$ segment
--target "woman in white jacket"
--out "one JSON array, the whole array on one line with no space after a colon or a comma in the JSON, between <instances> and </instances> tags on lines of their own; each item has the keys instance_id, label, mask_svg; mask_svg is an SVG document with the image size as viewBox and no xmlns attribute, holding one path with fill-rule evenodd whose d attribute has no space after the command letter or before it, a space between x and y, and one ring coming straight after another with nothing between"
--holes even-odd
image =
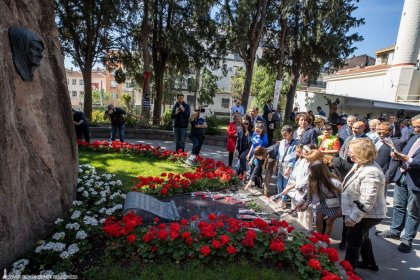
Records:
<instances>
[{"instance_id":1,"label":"woman in white jacket","mask_svg":"<svg viewBox=\"0 0 420 280\"><path fill-rule=\"evenodd\" d=\"M347 228L347 242L348 242L345 260L349 261L354 268L369 269L376 272L378 268L374 258L371 241L369 237L369 230L380 222L386 215L386 204L384 195L385 183L385 178L381 169L375 162L377 152L374 144L368 138L358 138L350 142L349 147L349 153L351 160L355 163L352 169L343 180L342 205L342 211L345 218L345 224ZM360 254L363 261L358 262Z\"/></svg>"}]
</instances>

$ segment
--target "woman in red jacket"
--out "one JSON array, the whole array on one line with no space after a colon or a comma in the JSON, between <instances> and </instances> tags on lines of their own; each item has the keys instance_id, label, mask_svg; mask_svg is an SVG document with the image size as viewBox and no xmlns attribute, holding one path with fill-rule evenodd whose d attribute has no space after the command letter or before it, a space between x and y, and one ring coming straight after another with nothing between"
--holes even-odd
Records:
<instances>
[{"instance_id":1,"label":"woman in red jacket","mask_svg":"<svg viewBox=\"0 0 420 280\"><path fill-rule=\"evenodd\" d=\"M238 130L242 130L241 123L241 117L239 112L237 112L232 116L233 120L233 121L229 123L228 127L227 128L227 133L228 137L227 144L226 148L229 153L229 167L232 167L233 158L236 147L236 143L238 135Z\"/></svg>"}]
</instances>

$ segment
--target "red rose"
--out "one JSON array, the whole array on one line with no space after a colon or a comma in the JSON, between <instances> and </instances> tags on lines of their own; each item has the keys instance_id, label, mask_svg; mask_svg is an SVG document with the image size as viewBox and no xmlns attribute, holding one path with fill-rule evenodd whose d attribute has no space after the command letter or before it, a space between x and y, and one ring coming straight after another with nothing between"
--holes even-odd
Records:
<instances>
[{"instance_id":1,"label":"red rose","mask_svg":"<svg viewBox=\"0 0 420 280\"><path fill-rule=\"evenodd\" d=\"M282 241L278 240L273 240L275 241L272 241L270 245L270 249L275 252L280 252L280 253L284 251L285 247L284 243Z\"/></svg>"},{"instance_id":2,"label":"red rose","mask_svg":"<svg viewBox=\"0 0 420 280\"><path fill-rule=\"evenodd\" d=\"M155 224L157 224L159 222L159 218L157 217L156 217L153 219Z\"/></svg>"},{"instance_id":3,"label":"red rose","mask_svg":"<svg viewBox=\"0 0 420 280\"><path fill-rule=\"evenodd\" d=\"M156 252L157 250L157 248L154 244L151 248L152 253L153 252Z\"/></svg>"},{"instance_id":4,"label":"red rose","mask_svg":"<svg viewBox=\"0 0 420 280\"><path fill-rule=\"evenodd\" d=\"M344 270L349 271L353 271L353 267L352 266L347 260L344 260L339 263L343 268Z\"/></svg>"},{"instance_id":5,"label":"red rose","mask_svg":"<svg viewBox=\"0 0 420 280\"><path fill-rule=\"evenodd\" d=\"M304 254L305 256L309 257L313 256L316 252L316 247L312 244L305 244L300 247L300 252Z\"/></svg>"},{"instance_id":6,"label":"red rose","mask_svg":"<svg viewBox=\"0 0 420 280\"><path fill-rule=\"evenodd\" d=\"M210 213L208 216L208 219L211 221L213 221L217 219L217 217L214 213Z\"/></svg>"},{"instance_id":7,"label":"red rose","mask_svg":"<svg viewBox=\"0 0 420 280\"><path fill-rule=\"evenodd\" d=\"M166 240L168 234L166 230L159 230L158 233L158 238L162 240Z\"/></svg>"},{"instance_id":8,"label":"red rose","mask_svg":"<svg viewBox=\"0 0 420 280\"><path fill-rule=\"evenodd\" d=\"M170 231L169 234L171 240L173 240L179 237L179 232L174 231Z\"/></svg>"},{"instance_id":9,"label":"red rose","mask_svg":"<svg viewBox=\"0 0 420 280\"><path fill-rule=\"evenodd\" d=\"M134 243L135 239L136 241L136 236L133 234L131 234L127 236L127 242L130 244Z\"/></svg>"},{"instance_id":10,"label":"red rose","mask_svg":"<svg viewBox=\"0 0 420 280\"><path fill-rule=\"evenodd\" d=\"M224 227L224 223L221 221L217 221L216 224L216 228L223 228Z\"/></svg>"},{"instance_id":11,"label":"red rose","mask_svg":"<svg viewBox=\"0 0 420 280\"><path fill-rule=\"evenodd\" d=\"M233 255L237 253L237 249L233 246L231 245L226 248L228 249L226 249L229 255Z\"/></svg>"},{"instance_id":12,"label":"red rose","mask_svg":"<svg viewBox=\"0 0 420 280\"><path fill-rule=\"evenodd\" d=\"M189 246L191 246L193 241L192 237L188 237L185 239L185 243Z\"/></svg>"},{"instance_id":13,"label":"red rose","mask_svg":"<svg viewBox=\"0 0 420 280\"><path fill-rule=\"evenodd\" d=\"M188 225L188 220L184 219L181 219L180 222L182 226L184 226Z\"/></svg>"},{"instance_id":14,"label":"red rose","mask_svg":"<svg viewBox=\"0 0 420 280\"><path fill-rule=\"evenodd\" d=\"M211 251L209 247L204 245L204 246L201 247L200 253L204 256L205 256L209 255Z\"/></svg>"},{"instance_id":15,"label":"red rose","mask_svg":"<svg viewBox=\"0 0 420 280\"><path fill-rule=\"evenodd\" d=\"M220 249L222 246L221 242L215 239L213 239L212 242L212 247L216 249Z\"/></svg>"},{"instance_id":16,"label":"red rose","mask_svg":"<svg viewBox=\"0 0 420 280\"><path fill-rule=\"evenodd\" d=\"M170 223L169 230L172 231L179 232L180 230L180 225L177 223L172 223L171 225Z\"/></svg>"},{"instance_id":17,"label":"red rose","mask_svg":"<svg viewBox=\"0 0 420 280\"><path fill-rule=\"evenodd\" d=\"M321 271L322 269L322 267L319 261L315 259L310 259L308 263L308 266L312 268L314 270L316 270Z\"/></svg>"},{"instance_id":18,"label":"red rose","mask_svg":"<svg viewBox=\"0 0 420 280\"><path fill-rule=\"evenodd\" d=\"M226 245L228 242L229 244L230 238L226 235L221 235L220 238L219 238L222 245Z\"/></svg>"},{"instance_id":19,"label":"red rose","mask_svg":"<svg viewBox=\"0 0 420 280\"><path fill-rule=\"evenodd\" d=\"M185 239L191 237L191 236L190 232L186 231L187 232L183 232L182 237L182 239Z\"/></svg>"},{"instance_id":20,"label":"red rose","mask_svg":"<svg viewBox=\"0 0 420 280\"><path fill-rule=\"evenodd\" d=\"M328 248L327 247L326 252L328 256L328 258L331 262L335 262L339 260L339 256L337 250L333 248Z\"/></svg>"},{"instance_id":21,"label":"red rose","mask_svg":"<svg viewBox=\"0 0 420 280\"><path fill-rule=\"evenodd\" d=\"M242 243L245 247L252 248L255 246L254 241L252 238L246 237L242 240Z\"/></svg>"},{"instance_id":22,"label":"red rose","mask_svg":"<svg viewBox=\"0 0 420 280\"><path fill-rule=\"evenodd\" d=\"M161 229L166 229L166 224L161 223L161 224L158 225L158 228Z\"/></svg>"},{"instance_id":23,"label":"red rose","mask_svg":"<svg viewBox=\"0 0 420 280\"><path fill-rule=\"evenodd\" d=\"M251 229L247 231L246 236L247 238L254 239L256 238L256 232L253 230Z\"/></svg>"},{"instance_id":24,"label":"red rose","mask_svg":"<svg viewBox=\"0 0 420 280\"><path fill-rule=\"evenodd\" d=\"M294 229L294 227L292 226L291 226L287 227L288 234L289 233L291 233Z\"/></svg>"}]
</instances>

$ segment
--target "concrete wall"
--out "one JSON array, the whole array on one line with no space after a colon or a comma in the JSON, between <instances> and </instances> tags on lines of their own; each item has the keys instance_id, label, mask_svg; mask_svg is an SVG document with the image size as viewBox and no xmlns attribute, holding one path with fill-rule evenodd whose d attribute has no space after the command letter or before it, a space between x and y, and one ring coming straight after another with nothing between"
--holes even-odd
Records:
<instances>
[{"instance_id":1,"label":"concrete wall","mask_svg":"<svg viewBox=\"0 0 420 280\"><path fill-rule=\"evenodd\" d=\"M346 96L358 98L367 98L375 100L394 102L394 96L384 94L384 90L386 73L385 71L379 71L375 73L361 74L356 75L358 76L338 77L330 78L327 83L326 89L326 93L331 94L336 94L342 96Z\"/></svg>"}]
</instances>

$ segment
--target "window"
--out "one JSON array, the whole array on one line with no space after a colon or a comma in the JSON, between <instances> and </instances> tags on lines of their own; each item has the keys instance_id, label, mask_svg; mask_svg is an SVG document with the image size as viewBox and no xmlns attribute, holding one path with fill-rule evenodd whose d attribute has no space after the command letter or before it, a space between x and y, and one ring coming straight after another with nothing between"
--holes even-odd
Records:
<instances>
[{"instance_id":1,"label":"window","mask_svg":"<svg viewBox=\"0 0 420 280\"><path fill-rule=\"evenodd\" d=\"M113 88L117 88L118 87L118 83L115 81L111 81L111 87Z\"/></svg>"},{"instance_id":2,"label":"window","mask_svg":"<svg viewBox=\"0 0 420 280\"><path fill-rule=\"evenodd\" d=\"M67 83L69 86L70 82L69 79L67 79Z\"/></svg>"},{"instance_id":3,"label":"window","mask_svg":"<svg viewBox=\"0 0 420 280\"><path fill-rule=\"evenodd\" d=\"M79 95L82 99L84 96L84 91L80 91L79 94Z\"/></svg>"},{"instance_id":4,"label":"window","mask_svg":"<svg viewBox=\"0 0 420 280\"><path fill-rule=\"evenodd\" d=\"M92 90L93 89L99 89L99 83L91 83Z\"/></svg>"},{"instance_id":5,"label":"window","mask_svg":"<svg viewBox=\"0 0 420 280\"><path fill-rule=\"evenodd\" d=\"M72 97L77 97L77 91L72 91Z\"/></svg>"},{"instance_id":6,"label":"window","mask_svg":"<svg viewBox=\"0 0 420 280\"><path fill-rule=\"evenodd\" d=\"M76 85L77 84L77 80L76 79L72 79L72 85Z\"/></svg>"},{"instance_id":7,"label":"window","mask_svg":"<svg viewBox=\"0 0 420 280\"><path fill-rule=\"evenodd\" d=\"M194 104L194 96L192 95L188 95L186 96L187 98L187 104L191 105Z\"/></svg>"},{"instance_id":8,"label":"window","mask_svg":"<svg viewBox=\"0 0 420 280\"><path fill-rule=\"evenodd\" d=\"M84 79L79 79L79 85L84 85L83 80Z\"/></svg>"},{"instance_id":9,"label":"window","mask_svg":"<svg viewBox=\"0 0 420 280\"><path fill-rule=\"evenodd\" d=\"M227 109L229 109L230 99L226 98L222 98L221 103L221 107Z\"/></svg>"}]
</instances>

